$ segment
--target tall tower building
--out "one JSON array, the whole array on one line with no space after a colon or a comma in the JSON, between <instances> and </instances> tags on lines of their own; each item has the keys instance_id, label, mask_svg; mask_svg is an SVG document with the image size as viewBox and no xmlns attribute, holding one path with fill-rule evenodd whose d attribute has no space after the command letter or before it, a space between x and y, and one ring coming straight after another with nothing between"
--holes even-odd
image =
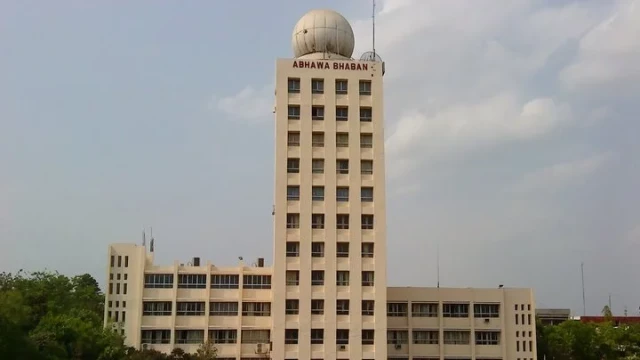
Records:
<instances>
[{"instance_id":1,"label":"tall tower building","mask_svg":"<svg viewBox=\"0 0 640 360\"><path fill-rule=\"evenodd\" d=\"M384 138L383 123L383 63L378 59L354 60L352 56L355 40L351 26L343 16L331 10L313 10L303 16L295 26L292 38L294 58L277 60L276 72L275 137L275 197L274 226L272 359L325 359L387 359L386 308L387 289Z\"/></svg>"}]
</instances>

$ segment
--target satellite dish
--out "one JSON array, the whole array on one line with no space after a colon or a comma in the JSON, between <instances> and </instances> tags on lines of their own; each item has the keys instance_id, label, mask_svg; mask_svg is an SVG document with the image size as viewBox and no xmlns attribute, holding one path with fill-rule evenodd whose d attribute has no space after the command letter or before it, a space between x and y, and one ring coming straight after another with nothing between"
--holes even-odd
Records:
<instances>
[{"instance_id":1,"label":"satellite dish","mask_svg":"<svg viewBox=\"0 0 640 360\"><path fill-rule=\"evenodd\" d=\"M368 51L363 54L360 58L361 61L367 61L378 62L382 63L382 74L384 75L386 70L385 68L385 64L381 57L376 53L372 51Z\"/></svg>"}]
</instances>

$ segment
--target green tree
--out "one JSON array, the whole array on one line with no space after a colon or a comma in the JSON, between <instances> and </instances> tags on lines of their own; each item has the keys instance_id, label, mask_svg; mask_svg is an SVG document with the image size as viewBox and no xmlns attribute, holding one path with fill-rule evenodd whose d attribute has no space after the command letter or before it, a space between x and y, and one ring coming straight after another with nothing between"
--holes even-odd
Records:
<instances>
[{"instance_id":1,"label":"green tree","mask_svg":"<svg viewBox=\"0 0 640 360\"><path fill-rule=\"evenodd\" d=\"M216 348L211 340L207 340L207 341L200 345L196 352L196 359L199 360L213 360L217 358L217 348Z\"/></svg>"},{"instance_id":2,"label":"green tree","mask_svg":"<svg viewBox=\"0 0 640 360\"><path fill-rule=\"evenodd\" d=\"M16 274L0 273L0 359L95 360L125 360L126 353L122 338L111 331L105 330L103 326L104 296L94 278L87 274L76 276L71 278L54 272L37 272L30 274L21 271Z\"/></svg>"}]
</instances>

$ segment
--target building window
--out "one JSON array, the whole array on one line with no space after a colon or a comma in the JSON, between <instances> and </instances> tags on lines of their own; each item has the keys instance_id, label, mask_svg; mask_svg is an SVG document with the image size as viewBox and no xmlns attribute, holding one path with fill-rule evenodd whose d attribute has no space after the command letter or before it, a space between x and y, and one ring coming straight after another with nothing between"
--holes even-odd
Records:
<instances>
[{"instance_id":1,"label":"building window","mask_svg":"<svg viewBox=\"0 0 640 360\"><path fill-rule=\"evenodd\" d=\"M242 330L241 335L241 343L246 344L268 344L270 341L270 330Z\"/></svg>"},{"instance_id":2,"label":"building window","mask_svg":"<svg viewBox=\"0 0 640 360\"><path fill-rule=\"evenodd\" d=\"M176 330L176 335L175 333L176 341L175 339L176 344L200 344L204 342L204 330Z\"/></svg>"},{"instance_id":3,"label":"building window","mask_svg":"<svg viewBox=\"0 0 640 360\"><path fill-rule=\"evenodd\" d=\"M116 283L116 294L120 294L120 283ZM523 318L523 322L524 324L524 320ZM524 315L523 316L524 318Z\"/></svg>"},{"instance_id":4,"label":"building window","mask_svg":"<svg viewBox=\"0 0 640 360\"><path fill-rule=\"evenodd\" d=\"M371 160L361 160L361 174L368 175L374 174L373 173L373 161Z\"/></svg>"},{"instance_id":5,"label":"building window","mask_svg":"<svg viewBox=\"0 0 640 360\"><path fill-rule=\"evenodd\" d=\"M312 106L311 113L312 111L312 120L324 120L325 115L324 106Z\"/></svg>"},{"instance_id":6,"label":"building window","mask_svg":"<svg viewBox=\"0 0 640 360\"><path fill-rule=\"evenodd\" d=\"M300 187L296 185L289 185L291 186L287 186L287 200L292 201L296 201L300 199Z\"/></svg>"},{"instance_id":7,"label":"building window","mask_svg":"<svg viewBox=\"0 0 640 360\"><path fill-rule=\"evenodd\" d=\"M118 267L122 267L122 256L118 256Z\"/></svg>"},{"instance_id":8,"label":"building window","mask_svg":"<svg viewBox=\"0 0 640 360\"><path fill-rule=\"evenodd\" d=\"M342 258L349 257L349 243L347 242L337 242L336 255L338 258Z\"/></svg>"},{"instance_id":9,"label":"building window","mask_svg":"<svg viewBox=\"0 0 640 360\"><path fill-rule=\"evenodd\" d=\"M359 85L359 94L362 95L371 95L371 81L364 80L360 80Z\"/></svg>"},{"instance_id":10,"label":"building window","mask_svg":"<svg viewBox=\"0 0 640 360\"><path fill-rule=\"evenodd\" d=\"M313 132L312 135L312 146L315 147L324 147L324 133L322 132Z\"/></svg>"},{"instance_id":11,"label":"building window","mask_svg":"<svg viewBox=\"0 0 640 360\"><path fill-rule=\"evenodd\" d=\"M338 81L337 79L335 84L336 90L336 94L347 94L348 92L348 82L347 80L339 79Z\"/></svg>"},{"instance_id":12,"label":"building window","mask_svg":"<svg viewBox=\"0 0 640 360\"><path fill-rule=\"evenodd\" d=\"M225 329L221 330L209 330L209 337L213 342L215 344L237 344L237 330L233 329Z\"/></svg>"},{"instance_id":13,"label":"building window","mask_svg":"<svg viewBox=\"0 0 640 360\"><path fill-rule=\"evenodd\" d=\"M109 277L109 280L113 280L114 279L114 275L112 272Z\"/></svg>"},{"instance_id":14,"label":"building window","mask_svg":"<svg viewBox=\"0 0 640 360\"><path fill-rule=\"evenodd\" d=\"M299 120L300 118L300 106L298 105L289 105L288 108L288 119L293 120Z\"/></svg>"},{"instance_id":15,"label":"building window","mask_svg":"<svg viewBox=\"0 0 640 360\"><path fill-rule=\"evenodd\" d=\"M413 302L412 305L412 317L438 317L438 303L417 303Z\"/></svg>"},{"instance_id":16,"label":"building window","mask_svg":"<svg viewBox=\"0 0 640 360\"><path fill-rule=\"evenodd\" d=\"M285 313L288 315L298 315L299 313L299 300L297 299L287 299L285 305Z\"/></svg>"},{"instance_id":17,"label":"building window","mask_svg":"<svg viewBox=\"0 0 640 360\"><path fill-rule=\"evenodd\" d=\"M144 288L173 288L173 274L145 274L145 281Z\"/></svg>"},{"instance_id":18,"label":"building window","mask_svg":"<svg viewBox=\"0 0 640 360\"><path fill-rule=\"evenodd\" d=\"M124 283L123 286L123 294L126 295L127 293L128 288L128 284L126 283ZM206 288L206 285L205 286Z\"/></svg>"},{"instance_id":19,"label":"building window","mask_svg":"<svg viewBox=\"0 0 640 360\"><path fill-rule=\"evenodd\" d=\"M205 313L205 302L177 302L177 306L176 315L179 316L203 316Z\"/></svg>"},{"instance_id":20,"label":"building window","mask_svg":"<svg viewBox=\"0 0 640 360\"><path fill-rule=\"evenodd\" d=\"M390 302L391 303L387 303L387 316L390 317L407 317L408 315L408 305L406 302L402 302L398 303Z\"/></svg>"},{"instance_id":21,"label":"building window","mask_svg":"<svg viewBox=\"0 0 640 360\"><path fill-rule=\"evenodd\" d=\"M363 133L361 134L360 135L360 147L363 148L372 148L373 146L373 138L372 134L368 133Z\"/></svg>"},{"instance_id":22,"label":"building window","mask_svg":"<svg viewBox=\"0 0 640 360\"><path fill-rule=\"evenodd\" d=\"M289 158L287 161L287 173L299 173L300 163L300 159L296 158Z\"/></svg>"},{"instance_id":23,"label":"building window","mask_svg":"<svg viewBox=\"0 0 640 360\"><path fill-rule=\"evenodd\" d=\"M412 335L413 344L428 344L437 345L439 342L439 332L437 331L415 330L413 330Z\"/></svg>"},{"instance_id":24,"label":"building window","mask_svg":"<svg viewBox=\"0 0 640 360\"><path fill-rule=\"evenodd\" d=\"M374 286L374 272L372 271L362 271L362 286Z\"/></svg>"},{"instance_id":25,"label":"building window","mask_svg":"<svg viewBox=\"0 0 640 360\"><path fill-rule=\"evenodd\" d=\"M322 270L312 270L311 275L311 285L316 286L320 286L324 285L324 271Z\"/></svg>"},{"instance_id":26,"label":"building window","mask_svg":"<svg viewBox=\"0 0 640 360\"><path fill-rule=\"evenodd\" d=\"M286 285L289 286L298 286L299 284L299 271L297 270L287 270L286 273Z\"/></svg>"},{"instance_id":27,"label":"building window","mask_svg":"<svg viewBox=\"0 0 640 360\"><path fill-rule=\"evenodd\" d=\"M171 330L141 330L141 343L146 344L169 344L171 340Z\"/></svg>"},{"instance_id":28,"label":"building window","mask_svg":"<svg viewBox=\"0 0 640 360\"><path fill-rule=\"evenodd\" d=\"M336 332L336 344L339 345L348 345L349 343L349 330L347 329L337 329Z\"/></svg>"},{"instance_id":29,"label":"building window","mask_svg":"<svg viewBox=\"0 0 640 360\"><path fill-rule=\"evenodd\" d=\"M406 330L388 330L387 333L387 344L396 345L401 345L408 344L408 331Z\"/></svg>"},{"instance_id":30,"label":"building window","mask_svg":"<svg viewBox=\"0 0 640 360\"><path fill-rule=\"evenodd\" d=\"M444 344L451 345L470 345L470 331L448 331L444 330Z\"/></svg>"},{"instance_id":31,"label":"building window","mask_svg":"<svg viewBox=\"0 0 640 360\"><path fill-rule=\"evenodd\" d=\"M349 138L348 133L337 133L336 136L336 146L339 147L348 147L349 145Z\"/></svg>"},{"instance_id":32,"label":"building window","mask_svg":"<svg viewBox=\"0 0 640 360\"><path fill-rule=\"evenodd\" d=\"M238 316L239 307L237 302L210 302L210 311L209 316Z\"/></svg>"},{"instance_id":33,"label":"building window","mask_svg":"<svg viewBox=\"0 0 640 360\"><path fill-rule=\"evenodd\" d=\"M312 257L324 257L324 242L312 242L311 247Z\"/></svg>"},{"instance_id":34,"label":"building window","mask_svg":"<svg viewBox=\"0 0 640 360\"><path fill-rule=\"evenodd\" d=\"M324 159L313 159L312 162L312 173L317 174L323 174L324 172Z\"/></svg>"},{"instance_id":35,"label":"building window","mask_svg":"<svg viewBox=\"0 0 640 360\"><path fill-rule=\"evenodd\" d=\"M336 200L339 202L345 202L349 201L349 187L337 187L336 192Z\"/></svg>"},{"instance_id":36,"label":"building window","mask_svg":"<svg viewBox=\"0 0 640 360\"><path fill-rule=\"evenodd\" d=\"M349 229L349 214L337 214L337 229Z\"/></svg>"},{"instance_id":37,"label":"building window","mask_svg":"<svg viewBox=\"0 0 640 360\"><path fill-rule=\"evenodd\" d=\"M347 299L339 299L337 300L336 301L336 314L339 315L349 315L349 300Z\"/></svg>"},{"instance_id":38,"label":"building window","mask_svg":"<svg viewBox=\"0 0 640 360\"><path fill-rule=\"evenodd\" d=\"M127 268L129 265L129 258L130 257L126 256L125 257L124 267Z\"/></svg>"},{"instance_id":39,"label":"building window","mask_svg":"<svg viewBox=\"0 0 640 360\"><path fill-rule=\"evenodd\" d=\"M245 316L257 316L255 317L271 316L271 302L242 302L242 315Z\"/></svg>"},{"instance_id":40,"label":"building window","mask_svg":"<svg viewBox=\"0 0 640 360\"><path fill-rule=\"evenodd\" d=\"M339 121L347 121L348 119L348 107L344 106L337 106L336 109L336 120Z\"/></svg>"},{"instance_id":41,"label":"building window","mask_svg":"<svg viewBox=\"0 0 640 360\"><path fill-rule=\"evenodd\" d=\"M271 275L243 275L243 289L271 289Z\"/></svg>"},{"instance_id":42,"label":"building window","mask_svg":"<svg viewBox=\"0 0 640 360\"><path fill-rule=\"evenodd\" d=\"M121 280L121 274L117 274L116 278L117 280Z\"/></svg>"},{"instance_id":43,"label":"building window","mask_svg":"<svg viewBox=\"0 0 640 360\"><path fill-rule=\"evenodd\" d=\"M299 257L300 242L287 242L286 245L286 257Z\"/></svg>"},{"instance_id":44,"label":"building window","mask_svg":"<svg viewBox=\"0 0 640 360\"><path fill-rule=\"evenodd\" d=\"M370 230L374 228L374 215L368 214L365 214L361 215L361 228L366 230Z\"/></svg>"},{"instance_id":45,"label":"building window","mask_svg":"<svg viewBox=\"0 0 640 360\"><path fill-rule=\"evenodd\" d=\"M324 313L324 300L320 299L312 299L311 302L311 314L314 315L323 315Z\"/></svg>"},{"instance_id":46,"label":"building window","mask_svg":"<svg viewBox=\"0 0 640 360\"><path fill-rule=\"evenodd\" d=\"M311 329L311 341L310 339L311 344L323 344L324 340L324 329Z\"/></svg>"},{"instance_id":47,"label":"building window","mask_svg":"<svg viewBox=\"0 0 640 360\"><path fill-rule=\"evenodd\" d=\"M361 202L372 202L373 200L373 187L362 187L361 190Z\"/></svg>"},{"instance_id":48,"label":"building window","mask_svg":"<svg viewBox=\"0 0 640 360\"><path fill-rule=\"evenodd\" d=\"M349 286L349 271L337 271L336 281L336 285L339 286Z\"/></svg>"},{"instance_id":49,"label":"building window","mask_svg":"<svg viewBox=\"0 0 640 360\"><path fill-rule=\"evenodd\" d=\"M288 93L299 93L300 91L300 79L298 78L289 78L288 81Z\"/></svg>"},{"instance_id":50,"label":"building window","mask_svg":"<svg viewBox=\"0 0 640 360\"><path fill-rule=\"evenodd\" d=\"M298 329L285 329L285 344L298 344Z\"/></svg>"},{"instance_id":51,"label":"building window","mask_svg":"<svg viewBox=\"0 0 640 360\"><path fill-rule=\"evenodd\" d=\"M474 318L499 318L499 310L500 304L480 304L476 303L474 306Z\"/></svg>"},{"instance_id":52,"label":"building window","mask_svg":"<svg viewBox=\"0 0 640 360\"><path fill-rule=\"evenodd\" d=\"M125 273L124 276L124 280L128 280L128 274Z\"/></svg>"},{"instance_id":53,"label":"building window","mask_svg":"<svg viewBox=\"0 0 640 360\"><path fill-rule=\"evenodd\" d=\"M300 133L298 132L291 131L289 132L288 133L288 146L299 146L300 144Z\"/></svg>"},{"instance_id":54,"label":"building window","mask_svg":"<svg viewBox=\"0 0 640 360\"><path fill-rule=\"evenodd\" d=\"M324 93L324 80L320 79L312 79L311 85L312 87L312 93L316 94L320 94Z\"/></svg>"},{"instance_id":55,"label":"building window","mask_svg":"<svg viewBox=\"0 0 640 360\"><path fill-rule=\"evenodd\" d=\"M459 303L444 303L443 306L443 317L462 318L469 316L469 304Z\"/></svg>"},{"instance_id":56,"label":"building window","mask_svg":"<svg viewBox=\"0 0 640 360\"><path fill-rule=\"evenodd\" d=\"M315 201L324 201L324 186L313 186L312 189L312 200Z\"/></svg>"},{"instance_id":57,"label":"building window","mask_svg":"<svg viewBox=\"0 0 640 360\"><path fill-rule=\"evenodd\" d=\"M300 225L299 220L299 214L295 213L296 214L287 214L287 221L286 225L288 229L298 229Z\"/></svg>"},{"instance_id":58,"label":"building window","mask_svg":"<svg viewBox=\"0 0 640 360\"><path fill-rule=\"evenodd\" d=\"M375 336L374 335L375 333L373 329L363 329L361 335L362 333L361 339L362 337L362 345L374 345L374 340Z\"/></svg>"},{"instance_id":59,"label":"building window","mask_svg":"<svg viewBox=\"0 0 640 360\"><path fill-rule=\"evenodd\" d=\"M360 110L360 121L363 122L371 122L372 120L372 108L368 107L361 107Z\"/></svg>"},{"instance_id":60,"label":"building window","mask_svg":"<svg viewBox=\"0 0 640 360\"><path fill-rule=\"evenodd\" d=\"M239 275L211 275L211 288L222 289L239 289Z\"/></svg>"},{"instance_id":61,"label":"building window","mask_svg":"<svg viewBox=\"0 0 640 360\"><path fill-rule=\"evenodd\" d=\"M206 275L202 274L178 274L178 288L206 289Z\"/></svg>"},{"instance_id":62,"label":"building window","mask_svg":"<svg viewBox=\"0 0 640 360\"><path fill-rule=\"evenodd\" d=\"M315 229L324 229L325 225L325 215L323 214L312 214L312 228Z\"/></svg>"},{"instance_id":63,"label":"building window","mask_svg":"<svg viewBox=\"0 0 640 360\"><path fill-rule=\"evenodd\" d=\"M475 344L478 345L499 345L500 341L500 333L496 331L475 331Z\"/></svg>"},{"instance_id":64,"label":"building window","mask_svg":"<svg viewBox=\"0 0 640 360\"><path fill-rule=\"evenodd\" d=\"M361 245L361 257L366 258L373 258L374 256L374 243L370 242L363 242Z\"/></svg>"},{"instance_id":65,"label":"building window","mask_svg":"<svg viewBox=\"0 0 640 360\"><path fill-rule=\"evenodd\" d=\"M115 266L115 256L111 256L110 262L110 266L113 267Z\"/></svg>"},{"instance_id":66,"label":"building window","mask_svg":"<svg viewBox=\"0 0 640 360\"><path fill-rule=\"evenodd\" d=\"M149 302L145 301L143 304L143 316L172 316L172 301L155 301Z\"/></svg>"},{"instance_id":67,"label":"building window","mask_svg":"<svg viewBox=\"0 0 640 360\"><path fill-rule=\"evenodd\" d=\"M347 159L338 159L336 169L337 167L337 173L340 174L348 174L349 172L349 160Z\"/></svg>"},{"instance_id":68,"label":"building window","mask_svg":"<svg viewBox=\"0 0 640 360\"><path fill-rule=\"evenodd\" d=\"M362 300L362 315L365 316L373 316L374 314L374 307L375 303L374 300Z\"/></svg>"}]
</instances>

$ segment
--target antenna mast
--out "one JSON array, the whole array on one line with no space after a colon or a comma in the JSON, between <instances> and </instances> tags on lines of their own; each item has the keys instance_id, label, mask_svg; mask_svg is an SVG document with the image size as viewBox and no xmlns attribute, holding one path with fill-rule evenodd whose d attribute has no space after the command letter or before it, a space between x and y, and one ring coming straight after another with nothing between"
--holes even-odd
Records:
<instances>
[{"instance_id":1,"label":"antenna mast","mask_svg":"<svg viewBox=\"0 0 640 360\"><path fill-rule=\"evenodd\" d=\"M373 58L375 62L376 57L375 42L375 14L376 4L375 0L372 0L372 44Z\"/></svg>"},{"instance_id":2,"label":"antenna mast","mask_svg":"<svg viewBox=\"0 0 640 360\"><path fill-rule=\"evenodd\" d=\"M440 286L440 269L439 252L439 243L437 243L437 288L441 287Z\"/></svg>"},{"instance_id":3,"label":"antenna mast","mask_svg":"<svg viewBox=\"0 0 640 360\"><path fill-rule=\"evenodd\" d=\"M585 292L584 273L584 264L585 263L581 262L581 270L582 284L582 288L583 306L583 315L586 316L586 301Z\"/></svg>"}]
</instances>

